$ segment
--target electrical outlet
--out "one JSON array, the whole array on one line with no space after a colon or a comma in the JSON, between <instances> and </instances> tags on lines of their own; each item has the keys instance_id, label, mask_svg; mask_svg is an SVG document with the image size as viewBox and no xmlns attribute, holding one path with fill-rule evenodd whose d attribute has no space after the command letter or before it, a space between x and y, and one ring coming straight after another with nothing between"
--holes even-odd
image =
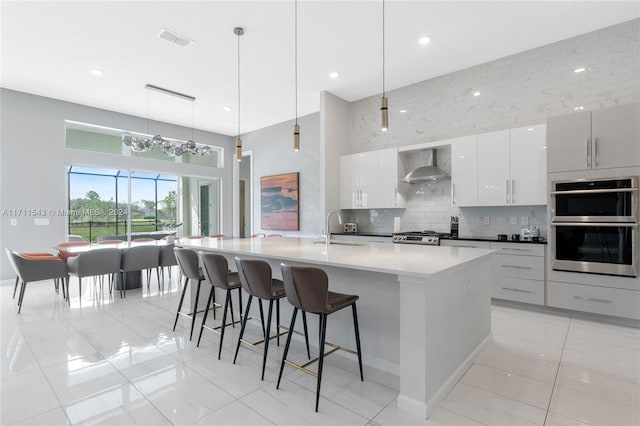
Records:
<instances>
[{"instance_id":1,"label":"electrical outlet","mask_svg":"<svg viewBox=\"0 0 640 426\"><path fill-rule=\"evenodd\" d=\"M512 218L511 216L511 224L513 225L517 225L518 221L518 220L517 216L513 216Z\"/></svg>"},{"instance_id":2,"label":"electrical outlet","mask_svg":"<svg viewBox=\"0 0 640 426\"><path fill-rule=\"evenodd\" d=\"M490 217L488 216L484 216L483 221L484 225L489 225L490 223Z\"/></svg>"},{"instance_id":3,"label":"electrical outlet","mask_svg":"<svg viewBox=\"0 0 640 426\"><path fill-rule=\"evenodd\" d=\"M13 226L17 226L17 219L13 218L11 219L10 220L10 225Z\"/></svg>"},{"instance_id":4,"label":"electrical outlet","mask_svg":"<svg viewBox=\"0 0 640 426\"><path fill-rule=\"evenodd\" d=\"M521 219L522 224L524 225L528 225L529 223L529 218L526 216L522 216Z\"/></svg>"}]
</instances>

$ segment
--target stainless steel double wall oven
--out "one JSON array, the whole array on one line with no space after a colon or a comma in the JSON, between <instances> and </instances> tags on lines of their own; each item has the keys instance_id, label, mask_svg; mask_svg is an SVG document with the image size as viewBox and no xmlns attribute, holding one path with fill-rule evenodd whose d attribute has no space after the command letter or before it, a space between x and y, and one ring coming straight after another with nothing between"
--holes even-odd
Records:
<instances>
[{"instance_id":1,"label":"stainless steel double wall oven","mask_svg":"<svg viewBox=\"0 0 640 426\"><path fill-rule=\"evenodd\" d=\"M638 232L639 213L638 200L638 177L616 177L552 182L551 200L552 206L551 224L552 240L551 253L552 269L566 271L637 277L639 273Z\"/></svg>"}]
</instances>

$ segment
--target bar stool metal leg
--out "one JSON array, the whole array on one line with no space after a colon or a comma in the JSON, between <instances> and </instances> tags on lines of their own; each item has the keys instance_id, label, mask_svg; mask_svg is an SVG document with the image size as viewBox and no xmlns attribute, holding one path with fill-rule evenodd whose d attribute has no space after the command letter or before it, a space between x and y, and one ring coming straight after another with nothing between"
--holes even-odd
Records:
<instances>
[{"instance_id":1,"label":"bar stool metal leg","mask_svg":"<svg viewBox=\"0 0 640 426\"><path fill-rule=\"evenodd\" d=\"M225 302L223 315L222 319L221 332L219 349L218 358L219 359L221 358L221 354L223 343L224 335L226 324L227 312L230 304L231 298L231 291L227 289L226 294L226 298ZM233 318L232 316L232 320L233 322Z\"/></svg>"},{"instance_id":2,"label":"bar stool metal leg","mask_svg":"<svg viewBox=\"0 0 640 426\"><path fill-rule=\"evenodd\" d=\"M186 291L188 286L189 278L185 277L185 279L182 293L178 307L174 324L173 329L173 331L175 331L182 306Z\"/></svg>"},{"instance_id":3,"label":"bar stool metal leg","mask_svg":"<svg viewBox=\"0 0 640 426\"><path fill-rule=\"evenodd\" d=\"M212 294L214 290L214 287L212 287L208 298L203 318L202 324L200 330L198 339L197 343L197 347L199 347L201 339L206 322L208 315L209 309L212 299Z\"/></svg>"},{"instance_id":4,"label":"bar stool metal leg","mask_svg":"<svg viewBox=\"0 0 640 426\"><path fill-rule=\"evenodd\" d=\"M359 364L359 368L361 379L361 381L364 381L363 374L362 358L360 341L359 330L357 315L356 303L354 302L352 305L353 318L354 324L356 343L358 360Z\"/></svg>"},{"instance_id":5,"label":"bar stool metal leg","mask_svg":"<svg viewBox=\"0 0 640 426\"><path fill-rule=\"evenodd\" d=\"M196 319L197 313L198 303L201 285L202 280L198 280L196 295L196 297L193 309L192 316L192 321L190 335L190 340L192 340L192 337ZM215 309L214 311L214 319L215 317ZM214 304L215 302L215 296L214 298Z\"/></svg>"},{"instance_id":6,"label":"bar stool metal leg","mask_svg":"<svg viewBox=\"0 0 640 426\"><path fill-rule=\"evenodd\" d=\"M237 344L233 362L235 365L238 354L242 339L245 330L246 324L249 314L251 303L253 296L249 295L246 308L245 309L245 313L242 322L240 333Z\"/></svg>"},{"instance_id":7,"label":"bar stool metal leg","mask_svg":"<svg viewBox=\"0 0 640 426\"><path fill-rule=\"evenodd\" d=\"M264 343L264 347L263 360L262 369L261 380L264 380L264 377L267 357L270 338L270 329L272 317L273 307L273 299L268 302L269 304L268 317L266 327L266 331ZM276 334L279 334L278 330Z\"/></svg>"},{"instance_id":8,"label":"bar stool metal leg","mask_svg":"<svg viewBox=\"0 0 640 426\"><path fill-rule=\"evenodd\" d=\"M317 378L317 383L316 402L315 411L318 412L319 400L323 367L324 355L324 351L326 332L327 314L320 314L320 333L319 342L320 340L319 355L318 367Z\"/></svg>"},{"instance_id":9,"label":"bar stool metal leg","mask_svg":"<svg viewBox=\"0 0 640 426\"><path fill-rule=\"evenodd\" d=\"M295 320L298 312L298 308L294 307L291 320L289 331L285 345L284 351L277 382L276 389L279 389L279 387L284 368L292 336L292 331L295 324ZM306 328L306 320L304 320L305 328L305 337L307 337ZM307 345L308 343L308 337L307 339ZM304 316L304 310L303 313Z\"/></svg>"}]
</instances>

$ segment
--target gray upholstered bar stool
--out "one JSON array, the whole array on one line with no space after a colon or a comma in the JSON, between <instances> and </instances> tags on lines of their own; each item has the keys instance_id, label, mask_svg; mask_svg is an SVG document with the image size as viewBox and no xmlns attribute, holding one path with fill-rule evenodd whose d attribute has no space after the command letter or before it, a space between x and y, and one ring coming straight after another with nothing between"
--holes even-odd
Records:
<instances>
[{"instance_id":1,"label":"gray upholstered bar stool","mask_svg":"<svg viewBox=\"0 0 640 426\"><path fill-rule=\"evenodd\" d=\"M172 267L178 265L176 257L174 251L174 244L169 244L160 247L160 251L159 266L161 272L162 278L162 291L164 291L164 268L167 267L168 269L169 280L171 281L171 273ZM169 287L171 288L171 282Z\"/></svg>"},{"instance_id":2,"label":"gray upholstered bar stool","mask_svg":"<svg viewBox=\"0 0 640 426\"><path fill-rule=\"evenodd\" d=\"M272 273L270 265L266 262L261 260L242 260L236 257L235 260L242 287L249 295L236 348L233 364L235 364L241 343L245 343L255 348L263 351L263 359L261 380L264 380L264 376L270 338L277 338L279 343L280 331L280 317L279 300L285 297L285 292L282 280L272 278ZM251 303L254 296L258 299L260 309L264 339L260 341L252 343L243 339L243 337L249 315ZM276 303L276 321L277 327L275 336L270 335L270 330L274 300ZM266 328L265 330L264 319L262 304L262 300L269 300L269 307ZM307 352L310 358L307 328L306 316L303 311L303 323ZM293 331L294 323L292 320L289 331ZM262 348L256 345L265 342Z\"/></svg>"},{"instance_id":3,"label":"gray upholstered bar stool","mask_svg":"<svg viewBox=\"0 0 640 426\"><path fill-rule=\"evenodd\" d=\"M182 315L191 318L192 322L191 324L190 341L192 338L197 312L201 283L205 278L199 266L198 255L195 250L175 247L174 250L178 264L182 274L185 278L182 293L178 307L173 328L175 332L179 316ZM193 307L192 312L188 314L181 312L181 309L188 286L189 280L197 280L196 298Z\"/></svg>"},{"instance_id":4,"label":"gray upholstered bar stool","mask_svg":"<svg viewBox=\"0 0 640 426\"><path fill-rule=\"evenodd\" d=\"M298 309L304 312L319 314L319 357L301 366L286 359L291 339L291 332L287 337L276 388L279 387L285 364L286 363L317 377L316 405L314 409L317 413L318 408L323 366L325 344L334 347L326 356L341 348L358 356L359 367L361 380L363 381L363 373L360 341L356 305L359 296L336 293L328 290L328 277L324 270L312 267L294 267L282 264L281 267L287 299L294 307L291 323L293 328ZM327 316L349 306L352 306L357 352L343 348L326 342L326 332ZM317 373L305 368L315 361L319 361Z\"/></svg>"},{"instance_id":5,"label":"gray upholstered bar stool","mask_svg":"<svg viewBox=\"0 0 640 426\"><path fill-rule=\"evenodd\" d=\"M228 263L225 257L221 255L213 253L207 253L200 251L199 255L202 267L204 277L212 286L205 310L203 319L199 334L197 346L199 346L202 335L204 329L220 333L220 340L218 358L220 360L226 324L227 311L231 310L231 324L234 328L236 323L234 318L231 291L238 289L238 299L240 307L240 318L242 318L242 289L238 273L229 271L228 267ZM210 305L213 304L214 312L217 307L215 301L215 287L225 290L226 294L224 308L221 325L215 328L207 326L206 322Z\"/></svg>"}]
</instances>

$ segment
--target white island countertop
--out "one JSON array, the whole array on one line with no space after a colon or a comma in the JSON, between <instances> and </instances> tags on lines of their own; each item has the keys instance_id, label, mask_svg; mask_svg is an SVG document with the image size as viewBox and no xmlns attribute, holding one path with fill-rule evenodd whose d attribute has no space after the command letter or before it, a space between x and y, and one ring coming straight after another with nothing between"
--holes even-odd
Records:
<instances>
[{"instance_id":1,"label":"white island countertop","mask_svg":"<svg viewBox=\"0 0 640 426\"><path fill-rule=\"evenodd\" d=\"M346 244L342 240L329 246L315 238L280 237L273 238L217 239L213 238L193 239L183 238L175 244L190 249L223 254L233 270L235 257L260 259L268 262L275 277L280 276L280 263L320 267L327 273L332 291L358 295L358 311L366 378L370 367L398 377L400 392L397 399L398 406L427 419L442 399L469 368L491 336L491 298L493 250L483 249L370 242ZM352 320L337 313L327 326L332 342L344 347L353 347ZM292 309L283 303L281 315L285 322ZM312 316L310 329L317 327Z\"/></svg>"},{"instance_id":2,"label":"white island countertop","mask_svg":"<svg viewBox=\"0 0 640 426\"><path fill-rule=\"evenodd\" d=\"M343 241L330 245L328 251L325 243L313 238L293 237L271 238L217 239L212 238L194 239L183 238L176 242L177 246L214 251L218 250L228 253L235 253L239 255L254 255L260 257L276 259L280 261L292 261L385 273L400 274L407 276L422 277L432 276L445 271L450 272L458 267L481 259L492 254L495 250L458 247L448 247L404 244L374 243L359 243L347 244Z\"/></svg>"}]
</instances>

